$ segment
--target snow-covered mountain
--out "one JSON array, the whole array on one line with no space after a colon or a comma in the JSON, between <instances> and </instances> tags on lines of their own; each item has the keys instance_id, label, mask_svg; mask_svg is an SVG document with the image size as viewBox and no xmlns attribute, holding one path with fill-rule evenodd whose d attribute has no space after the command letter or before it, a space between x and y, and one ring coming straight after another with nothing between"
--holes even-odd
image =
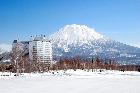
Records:
<instances>
[{"instance_id":1,"label":"snow-covered mountain","mask_svg":"<svg viewBox=\"0 0 140 93\"><path fill-rule=\"evenodd\" d=\"M73 24L71 25L67 25L59 30L59 31L50 36L53 43L54 46L55 44L55 47L64 48L62 49L66 52L69 52L69 46L73 46L77 47L82 46L86 44L88 45L92 45L91 42L95 41L95 42L97 41L104 42L109 39L107 39L102 35L98 33L93 29L89 28L88 27L84 25L79 25Z\"/></svg>"},{"instance_id":2,"label":"snow-covered mountain","mask_svg":"<svg viewBox=\"0 0 140 93\"><path fill-rule=\"evenodd\" d=\"M140 64L140 49L135 47L124 44L110 39L96 32L95 30L84 25L81 25L73 24L71 25L67 25L62 28L57 32L51 35L50 38L52 40L53 50L54 57L72 57L76 56L87 57L94 57L98 56L102 58L109 58L114 59L121 63L126 64L124 63Z\"/></svg>"}]
</instances>

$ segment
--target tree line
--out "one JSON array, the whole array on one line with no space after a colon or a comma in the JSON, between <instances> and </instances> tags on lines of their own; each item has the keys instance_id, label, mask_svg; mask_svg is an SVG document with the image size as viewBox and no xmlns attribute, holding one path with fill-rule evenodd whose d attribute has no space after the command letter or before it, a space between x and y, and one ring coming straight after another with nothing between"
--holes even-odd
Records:
<instances>
[{"instance_id":1,"label":"tree line","mask_svg":"<svg viewBox=\"0 0 140 93\"><path fill-rule=\"evenodd\" d=\"M50 70L55 70L55 71L59 70L63 70L65 71L71 69L73 69L75 71L78 69L90 71L94 72L97 71L103 72L101 71L105 70L111 70L128 71L140 71L140 66L132 65L122 65L113 60L109 59L108 60L106 59L104 60L98 57L94 58L82 58L78 57L70 58L60 58L56 63L52 63L54 64L48 66L46 63L36 62L30 62L29 57L29 55L27 54L23 56L21 56L15 63L15 59L12 54L11 57L11 61L13 61L9 64L0 64L0 71L4 72L7 71L16 73L16 72L20 73L24 73L39 72L39 73L46 72Z\"/></svg>"},{"instance_id":2,"label":"tree line","mask_svg":"<svg viewBox=\"0 0 140 93\"><path fill-rule=\"evenodd\" d=\"M73 58L66 58L60 59L57 63L52 66L53 68L53 70L66 70L70 69L77 70L75 69L87 70L87 71L91 70L92 72L95 71L100 70L98 71L107 70L112 70L127 71L140 71L140 66L134 65L122 65L120 64L116 61L112 59L106 59L104 60L98 57L94 58L90 58L84 59L79 57L75 57Z\"/></svg>"}]
</instances>

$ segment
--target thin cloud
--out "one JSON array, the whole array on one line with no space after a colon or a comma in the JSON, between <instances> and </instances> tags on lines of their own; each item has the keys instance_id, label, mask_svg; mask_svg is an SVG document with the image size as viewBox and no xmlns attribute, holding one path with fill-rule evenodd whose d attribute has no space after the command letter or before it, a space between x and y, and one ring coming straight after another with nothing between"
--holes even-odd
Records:
<instances>
[{"instance_id":1,"label":"thin cloud","mask_svg":"<svg viewBox=\"0 0 140 93\"><path fill-rule=\"evenodd\" d=\"M133 46L140 48L140 44L130 44Z\"/></svg>"},{"instance_id":2,"label":"thin cloud","mask_svg":"<svg viewBox=\"0 0 140 93\"><path fill-rule=\"evenodd\" d=\"M7 52L11 51L12 45L10 44L6 44L2 43L1 45L0 43L0 48L2 51L0 52Z\"/></svg>"},{"instance_id":3,"label":"thin cloud","mask_svg":"<svg viewBox=\"0 0 140 93\"><path fill-rule=\"evenodd\" d=\"M139 48L140 48L140 44L139 44L137 45L135 46Z\"/></svg>"}]
</instances>

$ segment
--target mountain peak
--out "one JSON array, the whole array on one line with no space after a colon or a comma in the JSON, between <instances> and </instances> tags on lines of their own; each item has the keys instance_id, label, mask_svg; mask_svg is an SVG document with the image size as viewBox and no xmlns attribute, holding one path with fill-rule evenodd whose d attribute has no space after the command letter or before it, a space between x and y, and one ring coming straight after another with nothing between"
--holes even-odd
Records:
<instances>
[{"instance_id":1,"label":"mountain peak","mask_svg":"<svg viewBox=\"0 0 140 93\"><path fill-rule=\"evenodd\" d=\"M88 38L89 36L91 40L91 38L94 39L98 39L103 38L103 35L100 34L95 31L95 29L90 28L85 25L81 25L73 24L71 25L67 25L62 28L58 31L63 32L66 34L69 34L69 36L71 32L71 34L75 34L73 35L79 37L79 39L84 39L82 38L90 39Z\"/></svg>"},{"instance_id":2,"label":"mountain peak","mask_svg":"<svg viewBox=\"0 0 140 93\"><path fill-rule=\"evenodd\" d=\"M81 25L73 24L71 25L67 25L60 29L58 29L60 30L51 36L51 37L53 40L54 41L59 41L59 43L63 42L64 44L64 42L68 44L66 45L73 44L82 43L86 43L92 40L92 41L95 40L102 39L103 37L104 36L98 33L93 29L86 26L87 25Z\"/></svg>"}]
</instances>

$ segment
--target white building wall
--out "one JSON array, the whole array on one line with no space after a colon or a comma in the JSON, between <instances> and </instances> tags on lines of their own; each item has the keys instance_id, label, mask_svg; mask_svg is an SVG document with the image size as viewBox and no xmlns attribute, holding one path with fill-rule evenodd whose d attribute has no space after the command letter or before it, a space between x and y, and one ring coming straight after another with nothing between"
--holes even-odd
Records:
<instances>
[{"instance_id":1,"label":"white building wall","mask_svg":"<svg viewBox=\"0 0 140 93\"><path fill-rule=\"evenodd\" d=\"M52 45L50 41L46 40L44 38L42 39L34 40L29 43L29 56L31 60L31 61L42 62L47 64L49 64L47 63L52 64Z\"/></svg>"}]
</instances>

